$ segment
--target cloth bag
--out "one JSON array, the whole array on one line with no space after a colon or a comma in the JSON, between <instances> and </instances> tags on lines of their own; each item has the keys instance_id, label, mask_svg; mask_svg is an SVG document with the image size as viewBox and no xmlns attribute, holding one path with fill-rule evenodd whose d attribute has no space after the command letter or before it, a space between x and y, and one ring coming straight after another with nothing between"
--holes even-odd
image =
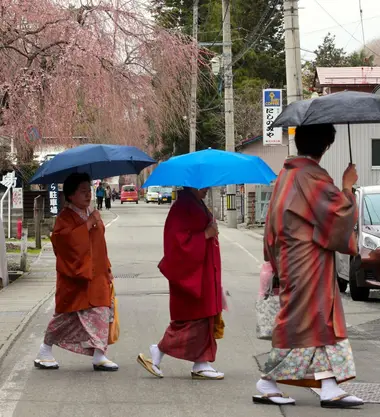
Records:
<instances>
[{"instance_id":1,"label":"cloth bag","mask_svg":"<svg viewBox=\"0 0 380 417\"><path fill-rule=\"evenodd\" d=\"M279 297L275 296L273 286L275 277L272 269L269 288L265 292L264 296L259 296L256 302L256 337L261 340L272 340L272 335L276 317L280 309ZM262 267L260 274L260 281L263 282L263 281L267 282L268 278L268 263L265 263Z\"/></svg>"},{"instance_id":2,"label":"cloth bag","mask_svg":"<svg viewBox=\"0 0 380 417\"><path fill-rule=\"evenodd\" d=\"M110 321L109 330L108 344L110 345L114 344L118 341L120 333L119 315L118 312L118 301L115 295L115 291L113 283L111 283L111 309L113 313L113 316Z\"/></svg>"}]
</instances>

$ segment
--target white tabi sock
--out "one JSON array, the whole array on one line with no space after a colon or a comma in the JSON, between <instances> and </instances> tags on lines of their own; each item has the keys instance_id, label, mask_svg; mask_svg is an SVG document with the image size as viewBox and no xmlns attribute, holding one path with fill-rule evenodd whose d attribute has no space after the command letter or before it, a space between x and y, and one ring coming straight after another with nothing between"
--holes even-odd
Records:
<instances>
[{"instance_id":1,"label":"white tabi sock","mask_svg":"<svg viewBox=\"0 0 380 417\"><path fill-rule=\"evenodd\" d=\"M158 345L153 345L151 346L150 347L150 352L153 365L154 365L157 367L159 367L162 360L164 356L164 353L159 350Z\"/></svg>"},{"instance_id":2,"label":"white tabi sock","mask_svg":"<svg viewBox=\"0 0 380 417\"><path fill-rule=\"evenodd\" d=\"M320 397L322 401L328 401L346 394L346 392L339 387L335 379L333 378L328 378L330 379L326 379L322 380L322 388L321 395ZM361 399L354 396L351 396L344 398L340 401L347 402L358 402L362 401Z\"/></svg>"},{"instance_id":3,"label":"white tabi sock","mask_svg":"<svg viewBox=\"0 0 380 417\"><path fill-rule=\"evenodd\" d=\"M52 346L47 345L44 343L42 344L41 344L39 352L39 359L53 360L54 358L52 352Z\"/></svg>"},{"instance_id":4,"label":"white tabi sock","mask_svg":"<svg viewBox=\"0 0 380 417\"><path fill-rule=\"evenodd\" d=\"M98 364L103 363L108 361L107 357L104 354L101 350L97 349L95 349L93 357L93 364L97 365Z\"/></svg>"},{"instance_id":5,"label":"white tabi sock","mask_svg":"<svg viewBox=\"0 0 380 417\"><path fill-rule=\"evenodd\" d=\"M282 392L279 388L275 380L269 380L261 379L257 382L256 387L259 392L264 395L269 394L282 394ZM272 397L269 399L274 403L279 405L290 404L294 403L296 401L292 398Z\"/></svg>"}]
</instances>

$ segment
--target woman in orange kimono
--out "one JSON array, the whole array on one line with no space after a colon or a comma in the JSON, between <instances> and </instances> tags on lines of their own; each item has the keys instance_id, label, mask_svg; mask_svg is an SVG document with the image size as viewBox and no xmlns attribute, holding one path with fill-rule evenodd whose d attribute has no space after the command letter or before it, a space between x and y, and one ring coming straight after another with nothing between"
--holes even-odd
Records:
<instances>
[{"instance_id":1,"label":"woman in orange kimono","mask_svg":"<svg viewBox=\"0 0 380 417\"><path fill-rule=\"evenodd\" d=\"M279 405L296 403L294 399L285 397L276 383L306 387L321 388L321 406L325 408L348 408L363 405L362 400L348 394L340 388L339 384L352 379L356 376L352 350L348 339L343 308L335 273L334 256L336 251L351 255L356 255L357 245L354 229L358 216L358 211L352 189L358 178L354 164L349 166L343 176L342 191L335 186L332 179L319 163L324 154L334 142L335 132L334 125L298 126L295 139L299 156L287 159L276 183L268 211L264 241L264 258L270 263L275 274L280 279L280 310L274 326L271 351L262 377L256 386L261 395L253 396L253 402Z\"/></svg>"},{"instance_id":2,"label":"woman in orange kimono","mask_svg":"<svg viewBox=\"0 0 380 417\"><path fill-rule=\"evenodd\" d=\"M98 371L118 371L118 365L107 359L105 355L108 347L109 326L113 319L113 309L111 305L111 297L110 284L112 280L111 266L108 258L105 237L105 228L98 211L91 212L91 182L88 175L76 173L69 176L65 182L63 190L67 204L57 218L51 239L56 257L57 281L55 314L48 326L43 344L35 361L35 366L41 369L58 369L59 365L52 355L52 346L55 345L75 353L92 356L93 370Z\"/></svg>"}]
</instances>

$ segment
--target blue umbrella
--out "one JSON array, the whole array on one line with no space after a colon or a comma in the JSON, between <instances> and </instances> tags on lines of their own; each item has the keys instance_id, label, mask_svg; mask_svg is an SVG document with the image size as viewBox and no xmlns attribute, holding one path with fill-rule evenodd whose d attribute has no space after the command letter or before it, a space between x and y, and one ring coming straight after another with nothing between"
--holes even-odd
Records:
<instances>
[{"instance_id":1,"label":"blue umbrella","mask_svg":"<svg viewBox=\"0 0 380 417\"><path fill-rule=\"evenodd\" d=\"M119 175L138 174L145 168L157 162L151 158L145 153L139 149L131 146L87 144L70 149L57 155L51 160L42 165L30 181L31 184L39 184L62 183L70 174L78 172L83 173L88 173L92 179L101 179Z\"/></svg>"},{"instance_id":2,"label":"blue umbrella","mask_svg":"<svg viewBox=\"0 0 380 417\"><path fill-rule=\"evenodd\" d=\"M185 186L199 189L203 188L233 184L269 184L277 177L269 166L259 157L224 151L208 149L171 158L167 161L160 164L158 166L143 186L145 188L149 186Z\"/></svg>"}]
</instances>

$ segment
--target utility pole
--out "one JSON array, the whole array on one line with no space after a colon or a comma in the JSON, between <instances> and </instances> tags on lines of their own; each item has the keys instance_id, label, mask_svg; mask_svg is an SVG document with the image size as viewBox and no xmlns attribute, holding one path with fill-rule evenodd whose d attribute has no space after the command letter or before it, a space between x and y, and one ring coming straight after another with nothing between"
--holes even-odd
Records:
<instances>
[{"instance_id":1,"label":"utility pole","mask_svg":"<svg viewBox=\"0 0 380 417\"><path fill-rule=\"evenodd\" d=\"M295 101L302 100L302 73L300 47L299 21L298 6L298 0L284 0L284 19L285 41L286 63L287 96L288 105L289 104ZM289 128L289 155L296 155L297 151L294 140L295 132L295 128Z\"/></svg>"},{"instance_id":2,"label":"utility pole","mask_svg":"<svg viewBox=\"0 0 380 417\"><path fill-rule=\"evenodd\" d=\"M198 30L199 0L194 0L193 5L193 42L195 50L192 65L191 90L190 120L189 153L196 151L197 120L197 99L198 77Z\"/></svg>"},{"instance_id":3,"label":"utility pole","mask_svg":"<svg viewBox=\"0 0 380 417\"><path fill-rule=\"evenodd\" d=\"M233 74L232 61L231 23L230 0L222 0L223 35L223 53L224 81L225 87L224 91L225 111L225 147L226 151L235 152L235 137L234 114ZM227 185L227 224L229 228L237 228L236 197L236 185Z\"/></svg>"}]
</instances>

